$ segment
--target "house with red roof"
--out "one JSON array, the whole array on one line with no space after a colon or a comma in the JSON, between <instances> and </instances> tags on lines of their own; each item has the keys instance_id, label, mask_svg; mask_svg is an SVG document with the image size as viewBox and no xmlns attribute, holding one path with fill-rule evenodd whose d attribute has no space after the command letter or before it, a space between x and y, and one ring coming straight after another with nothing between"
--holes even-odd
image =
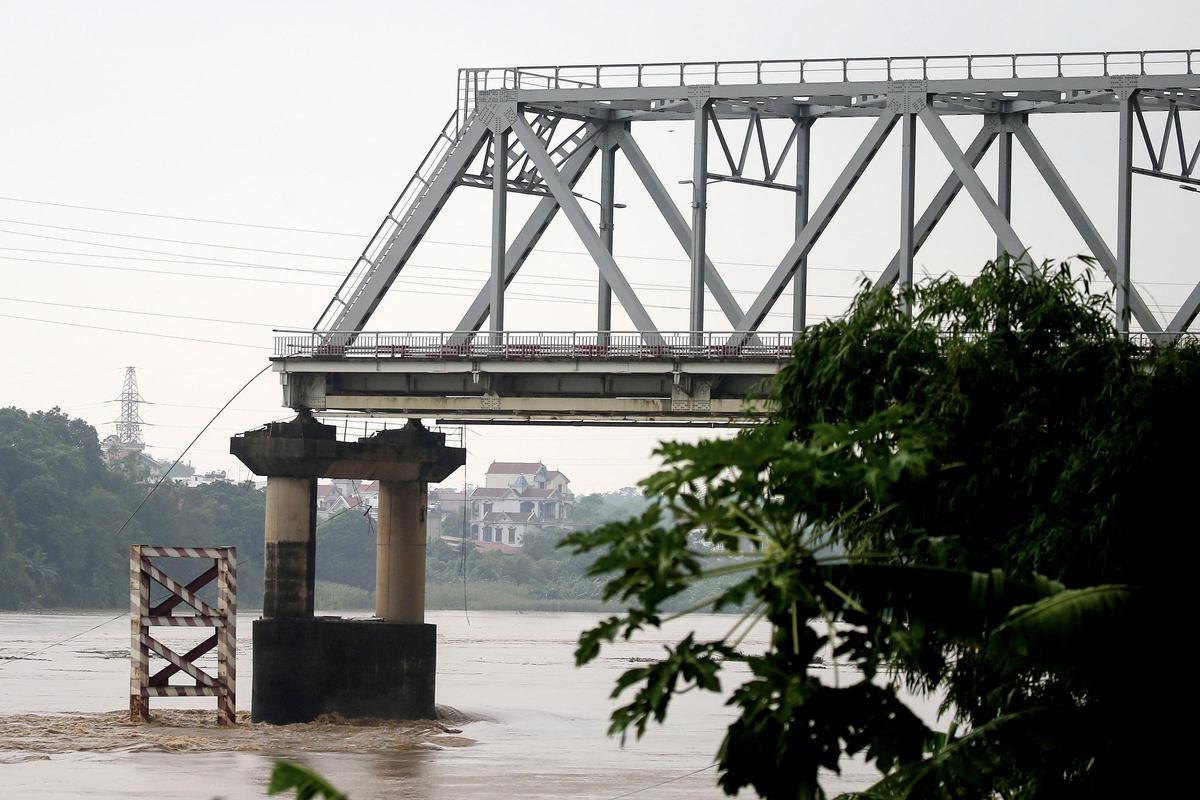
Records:
<instances>
[{"instance_id":1,"label":"house with red roof","mask_svg":"<svg viewBox=\"0 0 1200 800\"><path fill-rule=\"evenodd\" d=\"M484 485L473 489L468 495L467 509L470 534L478 548L509 551L523 546L526 533L547 526L570 527L570 513L575 497L569 486L570 480L562 472L548 469L540 462L493 462L486 471Z\"/></svg>"}]
</instances>

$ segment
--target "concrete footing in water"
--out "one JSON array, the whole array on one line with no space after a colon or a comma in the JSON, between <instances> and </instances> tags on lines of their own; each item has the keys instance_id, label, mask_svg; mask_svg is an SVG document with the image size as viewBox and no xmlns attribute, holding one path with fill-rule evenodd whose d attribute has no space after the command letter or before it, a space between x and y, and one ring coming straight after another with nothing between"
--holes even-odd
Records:
<instances>
[{"instance_id":1,"label":"concrete footing in water","mask_svg":"<svg viewBox=\"0 0 1200 800\"><path fill-rule=\"evenodd\" d=\"M254 670L251 720L257 722L283 724L312 721L323 714L337 714L347 718L432 719L435 713L436 626L429 624L405 624L374 620L348 620L333 618L259 619L253 623Z\"/></svg>"},{"instance_id":2,"label":"concrete footing in water","mask_svg":"<svg viewBox=\"0 0 1200 800\"><path fill-rule=\"evenodd\" d=\"M253 623L252 720L271 723L309 722L322 714L395 719L433 718L436 656L435 627L424 623L427 483L441 481L466 462L464 449L445 446L445 435L427 430L415 419L401 429L382 431L354 442L337 441L334 428L320 423L304 410L291 422L273 423L231 439L231 452L258 475L268 476L264 538L264 618ZM346 620L314 617L316 521L316 480L323 477L379 480L381 488L376 549L376 620Z\"/></svg>"}]
</instances>

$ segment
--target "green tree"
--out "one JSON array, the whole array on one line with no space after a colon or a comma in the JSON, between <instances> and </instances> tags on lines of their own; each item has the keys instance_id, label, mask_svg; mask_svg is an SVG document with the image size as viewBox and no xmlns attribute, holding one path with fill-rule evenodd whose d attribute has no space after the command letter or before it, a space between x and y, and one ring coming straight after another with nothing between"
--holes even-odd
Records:
<instances>
[{"instance_id":1,"label":"green tree","mask_svg":"<svg viewBox=\"0 0 1200 800\"><path fill-rule=\"evenodd\" d=\"M908 294L919 312L910 320L898 296L864 289L846 317L807 330L773 387L777 410L770 421L731 440L661 446L665 468L642 483L653 504L639 517L566 539L576 551L600 554L590 572L611 575L604 592L631 607L580 637L578 663L594 660L605 643L663 623L665 604L712 578L722 584L693 608L750 606L731 634L714 641L683 638L659 662L626 671L613 694L634 693L613 715L611 732L643 734L650 720L664 721L673 695L693 689L720 691L724 665L743 662L750 670L729 701L739 711L718 752L720 783L730 795L747 786L770 798L822 798L818 769L837 770L844 755L862 755L882 772L867 797L1047 797L1146 794L1151 764L1164 759L1163 709L1131 688L1127 659L1140 648L1170 648L1194 537L1175 535L1189 513L1188 462L1200 444L1200 430L1186 412L1200 387L1200 350L1191 345L1143 347L1112 332L1110 303L1063 265L1014 265L990 263L971 285L946 276ZM931 728L906 705L902 689L942 697L943 719ZM760 655L738 650L748 627L763 619L770 625L770 647ZM809 665L829 653L855 669L831 686ZM689 545L698 529L723 552L716 554Z\"/></svg>"},{"instance_id":2,"label":"green tree","mask_svg":"<svg viewBox=\"0 0 1200 800\"><path fill-rule=\"evenodd\" d=\"M53 607L120 607L128 603L128 547L131 543L236 545L245 568L239 571L239 598L244 608L262 603L261 571L263 495L248 484L215 483L191 489L165 482L121 533L122 526L149 489L121 471L107 469L102 460L95 430L82 420L69 418L57 409L32 413L13 408L0 409L0 608Z\"/></svg>"}]
</instances>

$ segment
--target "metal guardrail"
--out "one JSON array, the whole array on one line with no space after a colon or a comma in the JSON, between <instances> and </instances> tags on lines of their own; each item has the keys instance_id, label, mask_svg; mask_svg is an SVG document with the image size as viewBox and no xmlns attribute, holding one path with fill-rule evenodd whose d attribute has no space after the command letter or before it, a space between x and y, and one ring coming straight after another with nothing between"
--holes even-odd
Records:
<instances>
[{"instance_id":1,"label":"metal guardrail","mask_svg":"<svg viewBox=\"0 0 1200 800\"><path fill-rule=\"evenodd\" d=\"M639 332L531 332L523 331L481 332L393 332L327 333L316 331L276 331L274 357L351 358L429 360L660 360L694 359L735 361L756 360L783 361L789 357L796 334L792 332L756 332L755 338L736 345L730 345L730 332L659 332L662 342L648 343Z\"/></svg>"},{"instance_id":2,"label":"metal guardrail","mask_svg":"<svg viewBox=\"0 0 1200 800\"><path fill-rule=\"evenodd\" d=\"M467 114L473 106L475 92L496 89L578 89L664 87L692 85L873 82L908 79L931 80L1097 77L1117 75L1200 74L1200 49L1167 50L895 56L785 60L679 62L463 68L459 72L459 109Z\"/></svg>"},{"instance_id":3,"label":"metal guardrail","mask_svg":"<svg viewBox=\"0 0 1200 800\"><path fill-rule=\"evenodd\" d=\"M408 418L402 415L379 415L318 412L314 414L321 423L335 427L338 441L354 442L383 431L400 429L408 425ZM427 430L445 435L445 445L449 447L463 447L463 426L427 426Z\"/></svg>"},{"instance_id":4,"label":"metal guardrail","mask_svg":"<svg viewBox=\"0 0 1200 800\"><path fill-rule=\"evenodd\" d=\"M319 359L476 360L536 361L543 360L637 360L786 361L799 334L792 332L756 332L755 337L738 344L730 344L731 332L659 332L662 342L648 343L639 332L568 332L488 331L327 333L316 331L276 331L273 356L277 358L301 357ZM1128 335L1132 343L1142 347L1170 344L1178 340L1200 341L1200 333L1156 332L1135 332Z\"/></svg>"}]
</instances>

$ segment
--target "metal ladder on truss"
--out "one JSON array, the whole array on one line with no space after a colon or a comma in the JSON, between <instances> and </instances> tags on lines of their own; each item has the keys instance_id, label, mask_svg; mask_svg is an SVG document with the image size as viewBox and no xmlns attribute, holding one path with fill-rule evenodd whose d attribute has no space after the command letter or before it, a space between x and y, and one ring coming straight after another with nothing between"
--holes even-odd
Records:
<instances>
[{"instance_id":1,"label":"metal ladder on truss","mask_svg":"<svg viewBox=\"0 0 1200 800\"><path fill-rule=\"evenodd\" d=\"M442 174L461 142L469 125L460 123L461 115L457 110L450 117L435 141L328 304L314 327L314 332L329 334L327 344L332 346L350 344L356 331L340 328L343 317L361 298L373 275L388 258L415 214L429 195L430 187ZM556 167L561 168L568 158L596 135L596 127L583 123L551 150L550 147L560 118L540 114L529 124L547 149ZM516 137L512 137L508 154L510 190L540 196L550 196L528 154ZM489 151L478 174L463 174L458 182L465 185L487 187L491 186L493 157ZM333 342L334 337L345 341Z\"/></svg>"},{"instance_id":2,"label":"metal ladder on truss","mask_svg":"<svg viewBox=\"0 0 1200 800\"><path fill-rule=\"evenodd\" d=\"M315 331L332 331L345 311L354 304L366 286L369 278L390 253L401 233L428 193L431 185L441 174L460 142L467 126L459 124L459 113L457 109L450 117L393 205L367 244L314 326Z\"/></svg>"}]
</instances>

